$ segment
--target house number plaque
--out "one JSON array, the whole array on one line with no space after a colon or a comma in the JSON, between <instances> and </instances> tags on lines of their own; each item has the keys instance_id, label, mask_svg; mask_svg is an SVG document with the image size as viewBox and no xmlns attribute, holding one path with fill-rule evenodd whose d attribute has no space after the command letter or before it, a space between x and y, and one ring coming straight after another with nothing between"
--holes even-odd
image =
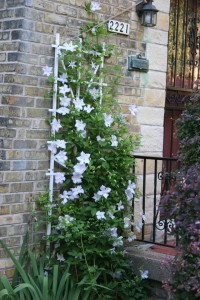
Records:
<instances>
[{"instance_id":1,"label":"house number plaque","mask_svg":"<svg viewBox=\"0 0 200 300\"><path fill-rule=\"evenodd\" d=\"M108 31L118 33L118 34L129 35L130 29L130 24L115 20L109 20L107 25Z\"/></svg>"}]
</instances>

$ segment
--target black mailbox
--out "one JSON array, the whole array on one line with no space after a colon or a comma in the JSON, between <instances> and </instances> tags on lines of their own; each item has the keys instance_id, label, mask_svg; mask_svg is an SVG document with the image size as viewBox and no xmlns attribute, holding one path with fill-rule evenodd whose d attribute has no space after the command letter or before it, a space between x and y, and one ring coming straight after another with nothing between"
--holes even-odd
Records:
<instances>
[{"instance_id":1,"label":"black mailbox","mask_svg":"<svg viewBox=\"0 0 200 300\"><path fill-rule=\"evenodd\" d=\"M148 72L149 68L149 59L148 61L145 57L144 59L139 53L139 55L133 56L129 56L128 59L128 70L134 70L144 72Z\"/></svg>"}]
</instances>

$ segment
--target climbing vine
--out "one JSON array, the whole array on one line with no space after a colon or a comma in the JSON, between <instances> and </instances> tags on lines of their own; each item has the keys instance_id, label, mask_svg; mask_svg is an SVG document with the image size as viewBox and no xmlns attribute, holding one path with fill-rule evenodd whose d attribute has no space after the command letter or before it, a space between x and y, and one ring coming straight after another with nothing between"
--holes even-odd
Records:
<instances>
[{"instance_id":1,"label":"climbing vine","mask_svg":"<svg viewBox=\"0 0 200 300\"><path fill-rule=\"evenodd\" d=\"M48 221L51 225L51 232L46 237L50 244L50 261L62 264L70 263L78 281L84 278L91 281L95 277L97 283L108 287L100 292L97 288L100 299L145 299L144 292L142 288L142 279L147 277L147 271L139 276L132 275L134 272L128 263L125 244L135 239L135 234L133 228L141 229L142 221L135 223L132 206L136 191L135 175L133 171L134 165L133 152L139 144L139 137L128 132L125 118L115 97L115 87L118 82L119 67L106 64L106 59L115 54L113 45L104 44L101 37L106 33L104 26L95 26L93 22L82 29L82 37L74 40L68 40L58 47L59 51L58 60L59 67L57 76L53 76L51 67L46 66L43 71L56 86L57 94L56 98L57 104L49 121L53 133L48 143L48 148L56 165L49 175L54 177L55 187L52 201L43 197L41 203L47 212ZM86 5L86 10L93 11L101 7L93 2ZM128 108L133 116L137 113L137 108L134 104Z\"/></svg>"}]
</instances>

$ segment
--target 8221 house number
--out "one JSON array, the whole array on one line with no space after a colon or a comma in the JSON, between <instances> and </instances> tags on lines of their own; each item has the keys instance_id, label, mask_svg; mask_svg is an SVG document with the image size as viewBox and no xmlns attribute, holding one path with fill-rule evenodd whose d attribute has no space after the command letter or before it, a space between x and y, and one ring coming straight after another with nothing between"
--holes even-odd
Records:
<instances>
[{"instance_id":1,"label":"8221 house number","mask_svg":"<svg viewBox=\"0 0 200 300\"><path fill-rule=\"evenodd\" d=\"M107 25L108 27L108 31L117 33L127 35L129 35L130 29L130 24L122 22L115 20L110 20Z\"/></svg>"}]
</instances>

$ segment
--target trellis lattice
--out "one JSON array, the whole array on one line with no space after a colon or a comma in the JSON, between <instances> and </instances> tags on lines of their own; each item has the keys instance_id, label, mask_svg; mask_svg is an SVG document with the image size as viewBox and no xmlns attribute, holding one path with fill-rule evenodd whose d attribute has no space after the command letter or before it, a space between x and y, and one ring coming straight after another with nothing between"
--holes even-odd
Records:
<instances>
[{"instance_id":1,"label":"trellis lattice","mask_svg":"<svg viewBox=\"0 0 200 300\"><path fill-rule=\"evenodd\" d=\"M54 75L53 92L53 97L52 108L48 110L52 113L52 118L56 120L59 110L59 108L63 106L58 104L58 100L59 90L61 87L65 88L65 92L62 92L63 97L70 95L69 96L72 101L76 99L80 99L81 95L81 84L87 86L87 90L86 91L93 87L95 93L95 88L98 95L98 100L101 106L102 103L103 87L108 85L103 82L102 72L104 65L104 60L106 51L104 42L102 45L102 52L82 50L82 46L83 42L81 38L78 39L78 45L73 46L72 42L67 41L67 42L60 43L60 35L56 34L55 44L51 45L55 50L53 77ZM74 47L79 47L79 59L83 55L94 57L99 57L99 64L93 64L91 68L92 70L90 80L83 78L84 74L82 74L81 69L81 58L79 65L75 65L72 61L70 68L75 68L78 83L74 89L72 86L74 84L73 80L68 79L68 68L65 64L65 52L68 50L72 52L76 48ZM54 182L55 170L55 163L58 163L62 167L66 168L65 164L62 163L56 159L55 153L51 150L50 161L50 167L47 174L45 175L49 176L49 200L52 205L53 203ZM59 64L62 69L65 76L59 79ZM51 235L51 223L49 223L47 227L47 236ZM52 125L51 130L51 136L55 138L55 130ZM99 81L96 80L97 74L98 74ZM89 64L84 67L88 68ZM49 215L51 215L51 211L50 209Z\"/></svg>"}]
</instances>

